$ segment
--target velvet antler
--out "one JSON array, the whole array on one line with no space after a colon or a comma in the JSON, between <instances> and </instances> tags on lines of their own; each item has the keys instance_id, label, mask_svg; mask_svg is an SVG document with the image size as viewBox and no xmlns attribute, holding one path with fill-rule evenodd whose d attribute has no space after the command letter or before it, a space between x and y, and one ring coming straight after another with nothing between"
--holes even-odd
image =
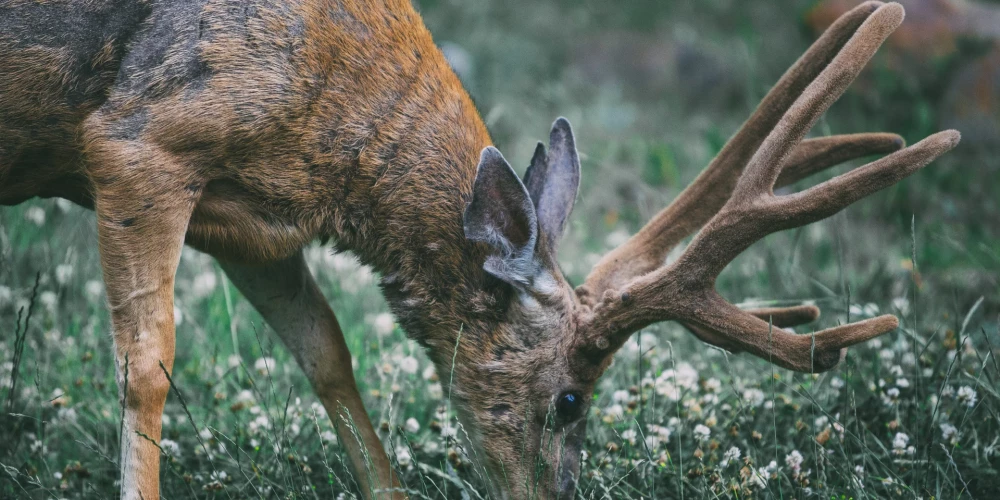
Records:
<instances>
[{"instance_id":1,"label":"velvet antler","mask_svg":"<svg viewBox=\"0 0 1000 500\"><path fill-rule=\"evenodd\" d=\"M786 73L764 99L756 111L698 178L639 232L600 261L577 292L582 302L593 309L575 339L574 354L578 369L600 374L613 354L631 334L652 323L668 320L680 321L706 342L734 351L746 351L790 369L807 372L826 371L838 363L848 346L862 342L896 328L898 321L894 316L883 316L806 335L796 335L781 328L813 320L820 312L812 306L743 311L724 300L714 289L715 278L729 262L756 241L773 232L805 225L833 215L857 200L904 179L959 143L958 131L939 132L902 151L903 139L893 134L861 134L802 140L819 117L839 98L883 42L902 22L905 10L897 3L867 2L841 17ZM849 159L885 152L892 154L801 192L778 196L772 190ZM665 256L676 244L705 225L677 261L664 267Z\"/></svg>"}]
</instances>

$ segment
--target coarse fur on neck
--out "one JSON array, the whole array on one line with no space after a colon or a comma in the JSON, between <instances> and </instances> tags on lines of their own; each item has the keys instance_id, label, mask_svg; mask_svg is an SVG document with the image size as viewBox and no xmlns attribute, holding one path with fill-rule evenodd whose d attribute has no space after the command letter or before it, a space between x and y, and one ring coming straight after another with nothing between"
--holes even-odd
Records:
<instances>
[{"instance_id":1,"label":"coarse fur on neck","mask_svg":"<svg viewBox=\"0 0 1000 500\"><path fill-rule=\"evenodd\" d=\"M337 57L305 57L310 80L322 83L326 113L320 113L314 162L324 155L331 166L327 212L321 232L331 236L338 250L350 250L382 276L381 288L401 326L410 337L429 349L432 358L451 357L459 331L490 331L484 324L499 320L512 294L508 287L482 270L489 250L482 244L468 241L463 234L462 213L470 199L480 151L492 142L475 106L419 18L409 5L381 10L353 9L349 1L340 15L308 17L336 23L348 18L369 27L363 44L354 39L336 39L346 31L307 25L307 40L313 41L303 49L325 54L337 47ZM394 44L393 51L379 47Z\"/></svg>"}]
</instances>

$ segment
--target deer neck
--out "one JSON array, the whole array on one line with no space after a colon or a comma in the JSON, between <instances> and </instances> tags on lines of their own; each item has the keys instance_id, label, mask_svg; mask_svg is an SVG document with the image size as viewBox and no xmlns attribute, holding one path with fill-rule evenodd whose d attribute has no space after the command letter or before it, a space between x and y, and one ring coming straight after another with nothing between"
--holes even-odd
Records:
<instances>
[{"instance_id":1,"label":"deer neck","mask_svg":"<svg viewBox=\"0 0 1000 500\"><path fill-rule=\"evenodd\" d=\"M431 350L431 357L450 356L458 334L498 313L504 290L482 271L487 249L464 238L463 212L470 199L480 151L492 142L475 106L439 51L431 42L407 49L405 70L382 76L381 88L376 94L359 86L360 102L375 103L366 107L342 105L326 119L329 126L316 143L332 157L336 175L328 184L326 199L335 201L325 224L339 249L351 251L382 276L381 287L394 314L409 336ZM341 85L353 85L353 77Z\"/></svg>"}]
</instances>

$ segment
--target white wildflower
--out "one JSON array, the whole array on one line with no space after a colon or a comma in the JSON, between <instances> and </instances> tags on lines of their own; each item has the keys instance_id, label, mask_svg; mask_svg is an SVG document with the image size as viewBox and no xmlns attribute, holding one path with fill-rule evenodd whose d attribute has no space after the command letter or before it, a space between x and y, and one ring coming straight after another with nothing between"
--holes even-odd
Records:
<instances>
[{"instance_id":1,"label":"white wildflower","mask_svg":"<svg viewBox=\"0 0 1000 500\"><path fill-rule=\"evenodd\" d=\"M620 228L613 231L607 235L605 239L605 243L608 248L616 248L621 245L630 238L629 232L623 228Z\"/></svg>"},{"instance_id":2,"label":"white wildflower","mask_svg":"<svg viewBox=\"0 0 1000 500\"><path fill-rule=\"evenodd\" d=\"M892 387L885 391L882 396L883 402L886 406L892 406L898 403L899 401L900 392L898 388Z\"/></svg>"},{"instance_id":3,"label":"white wildflower","mask_svg":"<svg viewBox=\"0 0 1000 500\"><path fill-rule=\"evenodd\" d=\"M682 362L677 365L676 373L674 375L677 385L690 390L696 389L699 378L698 372L693 368L691 364L684 362Z\"/></svg>"},{"instance_id":4,"label":"white wildflower","mask_svg":"<svg viewBox=\"0 0 1000 500\"><path fill-rule=\"evenodd\" d=\"M804 458L798 450L794 450L787 455L784 460L785 464L793 471L794 475L798 475L801 470L801 466L804 460Z\"/></svg>"},{"instance_id":5,"label":"white wildflower","mask_svg":"<svg viewBox=\"0 0 1000 500\"><path fill-rule=\"evenodd\" d=\"M969 407L974 407L976 403L977 399L977 393L972 387L968 386L963 386L958 389L957 394L957 401Z\"/></svg>"},{"instance_id":6,"label":"white wildflower","mask_svg":"<svg viewBox=\"0 0 1000 500\"><path fill-rule=\"evenodd\" d=\"M625 390L619 390L614 392L612 396L612 400L617 403L622 403L627 402L630 398L629 392Z\"/></svg>"},{"instance_id":7,"label":"white wildflower","mask_svg":"<svg viewBox=\"0 0 1000 500\"><path fill-rule=\"evenodd\" d=\"M102 282L97 280L88 280L84 287L85 292L89 299L93 301L100 299L104 291L104 286Z\"/></svg>"},{"instance_id":8,"label":"white wildflower","mask_svg":"<svg viewBox=\"0 0 1000 500\"><path fill-rule=\"evenodd\" d=\"M645 437L645 443L647 450L654 451L658 449L662 443L662 442L658 435L654 434L647 434Z\"/></svg>"},{"instance_id":9,"label":"white wildflower","mask_svg":"<svg viewBox=\"0 0 1000 500\"><path fill-rule=\"evenodd\" d=\"M420 424L416 419L411 417L406 420L404 424L404 428L406 432L411 433L415 433L419 432L420 428Z\"/></svg>"},{"instance_id":10,"label":"white wildflower","mask_svg":"<svg viewBox=\"0 0 1000 500\"><path fill-rule=\"evenodd\" d=\"M427 386L427 392L428 396L432 399L438 400L444 398L443 391L443 386L439 383L434 383Z\"/></svg>"},{"instance_id":11,"label":"white wildflower","mask_svg":"<svg viewBox=\"0 0 1000 500\"><path fill-rule=\"evenodd\" d=\"M706 380L704 384L704 389L709 392L718 392L721 388L721 381L716 378L711 378Z\"/></svg>"},{"instance_id":12,"label":"white wildflower","mask_svg":"<svg viewBox=\"0 0 1000 500\"><path fill-rule=\"evenodd\" d=\"M235 400L236 402L248 404L253 403L255 399L252 391L244 389L242 390L236 395Z\"/></svg>"},{"instance_id":13,"label":"white wildflower","mask_svg":"<svg viewBox=\"0 0 1000 500\"><path fill-rule=\"evenodd\" d=\"M916 359L915 355L911 352L907 352L902 355L901 360L901 364L911 367L916 364Z\"/></svg>"},{"instance_id":14,"label":"white wildflower","mask_svg":"<svg viewBox=\"0 0 1000 500\"><path fill-rule=\"evenodd\" d=\"M211 270L199 274L194 279L191 286L191 293L197 298L204 298L211 294L214 290L217 284L217 277L215 272Z\"/></svg>"},{"instance_id":15,"label":"white wildflower","mask_svg":"<svg viewBox=\"0 0 1000 500\"><path fill-rule=\"evenodd\" d=\"M723 468L727 467L730 463L735 461L739 459L741 455L741 450L737 447L733 446L728 450L725 453L719 465Z\"/></svg>"},{"instance_id":16,"label":"white wildflower","mask_svg":"<svg viewBox=\"0 0 1000 500\"><path fill-rule=\"evenodd\" d=\"M270 357L264 357L256 360L254 366L255 370L261 375L265 375L272 374L275 368L275 362L274 358Z\"/></svg>"},{"instance_id":17,"label":"white wildflower","mask_svg":"<svg viewBox=\"0 0 1000 500\"><path fill-rule=\"evenodd\" d=\"M635 445L637 433L634 429L627 429L621 433L622 439L632 445Z\"/></svg>"},{"instance_id":18,"label":"white wildflower","mask_svg":"<svg viewBox=\"0 0 1000 500\"><path fill-rule=\"evenodd\" d=\"M942 423L940 427L942 434L942 438L950 444L953 445L958 443L959 437L959 433L957 428L949 423Z\"/></svg>"},{"instance_id":19,"label":"white wildflower","mask_svg":"<svg viewBox=\"0 0 1000 500\"><path fill-rule=\"evenodd\" d=\"M661 443L665 443L669 442L671 431L668 427L653 424L648 426L649 432L656 434L656 435Z\"/></svg>"},{"instance_id":20,"label":"white wildflower","mask_svg":"<svg viewBox=\"0 0 1000 500\"><path fill-rule=\"evenodd\" d=\"M776 461L772 461L766 466L758 468L755 474L751 478L757 487L761 489L767 488L766 487L768 479L777 471L778 467Z\"/></svg>"},{"instance_id":21,"label":"white wildflower","mask_svg":"<svg viewBox=\"0 0 1000 500\"><path fill-rule=\"evenodd\" d=\"M371 321L375 332L378 337L383 337L391 333L395 327L395 321L393 317L390 313L384 312L373 317Z\"/></svg>"},{"instance_id":22,"label":"white wildflower","mask_svg":"<svg viewBox=\"0 0 1000 500\"><path fill-rule=\"evenodd\" d=\"M910 304L908 299L904 297L892 299L892 304L895 309L902 315L908 315L910 308Z\"/></svg>"},{"instance_id":23,"label":"white wildflower","mask_svg":"<svg viewBox=\"0 0 1000 500\"><path fill-rule=\"evenodd\" d=\"M248 424L248 428L251 433L256 433L260 431L265 431L271 428L270 422L266 415L259 415Z\"/></svg>"},{"instance_id":24,"label":"white wildflower","mask_svg":"<svg viewBox=\"0 0 1000 500\"><path fill-rule=\"evenodd\" d=\"M320 436L323 441L327 443L333 444L337 444L337 436L333 431L329 430L324 430Z\"/></svg>"},{"instance_id":25,"label":"white wildflower","mask_svg":"<svg viewBox=\"0 0 1000 500\"><path fill-rule=\"evenodd\" d=\"M837 376L835 376L831 378L830 383L831 387L835 389L840 389L844 387L845 383L843 379Z\"/></svg>"},{"instance_id":26,"label":"white wildflower","mask_svg":"<svg viewBox=\"0 0 1000 500\"><path fill-rule=\"evenodd\" d=\"M744 391L742 398L745 402L754 407L759 407L764 403L765 399L765 395L762 390L755 388L751 388Z\"/></svg>"},{"instance_id":27,"label":"white wildflower","mask_svg":"<svg viewBox=\"0 0 1000 500\"><path fill-rule=\"evenodd\" d=\"M681 390L671 381L660 377L655 382L655 392L660 396L665 397L673 401L678 401L681 397Z\"/></svg>"},{"instance_id":28,"label":"white wildflower","mask_svg":"<svg viewBox=\"0 0 1000 500\"><path fill-rule=\"evenodd\" d=\"M900 388L905 388L903 389L910 387L910 382L905 378L898 378L896 381L896 386Z\"/></svg>"},{"instance_id":29,"label":"white wildflower","mask_svg":"<svg viewBox=\"0 0 1000 500\"><path fill-rule=\"evenodd\" d=\"M39 296L39 301L44 307L50 311L55 311L58 304L58 298L57 294L51 291L43 291Z\"/></svg>"},{"instance_id":30,"label":"white wildflower","mask_svg":"<svg viewBox=\"0 0 1000 500\"><path fill-rule=\"evenodd\" d=\"M412 464L412 459L408 448L404 446L398 446L395 451L396 458L397 462L401 467L405 468L409 468Z\"/></svg>"},{"instance_id":31,"label":"white wildflower","mask_svg":"<svg viewBox=\"0 0 1000 500\"><path fill-rule=\"evenodd\" d=\"M56 267L55 272L56 281L61 285L65 285L71 280L74 273L74 267L70 264L61 264Z\"/></svg>"},{"instance_id":32,"label":"white wildflower","mask_svg":"<svg viewBox=\"0 0 1000 500\"><path fill-rule=\"evenodd\" d=\"M414 356L408 356L399 361L399 369L403 372L411 375L416 373L419 368L419 362Z\"/></svg>"},{"instance_id":33,"label":"white wildflower","mask_svg":"<svg viewBox=\"0 0 1000 500\"><path fill-rule=\"evenodd\" d=\"M698 424L694 429L694 434L696 438L700 441L707 440L710 436L711 432L710 428L702 424Z\"/></svg>"},{"instance_id":34,"label":"white wildflower","mask_svg":"<svg viewBox=\"0 0 1000 500\"><path fill-rule=\"evenodd\" d=\"M892 443L893 447L893 453L898 456L904 455L910 439L908 435L900 432L896 434L894 438Z\"/></svg>"},{"instance_id":35,"label":"white wildflower","mask_svg":"<svg viewBox=\"0 0 1000 500\"><path fill-rule=\"evenodd\" d=\"M75 422L77 419L77 414L75 408L60 407L57 412L57 419L68 422Z\"/></svg>"},{"instance_id":36,"label":"white wildflower","mask_svg":"<svg viewBox=\"0 0 1000 500\"><path fill-rule=\"evenodd\" d=\"M624 415L624 408L619 404L613 404L604 410L604 415L612 419L616 420L621 419Z\"/></svg>"},{"instance_id":37,"label":"white wildflower","mask_svg":"<svg viewBox=\"0 0 1000 500\"><path fill-rule=\"evenodd\" d=\"M46 216L45 210L41 207L35 206L27 208L24 212L24 216L26 220L36 225L37 226L41 226L45 224Z\"/></svg>"},{"instance_id":38,"label":"white wildflower","mask_svg":"<svg viewBox=\"0 0 1000 500\"><path fill-rule=\"evenodd\" d=\"M160 441L160 447L166 456L176 458L180 458L181 454L181 450L179 444L175 441L165 438Z\"/></svg>"}]
</instances>

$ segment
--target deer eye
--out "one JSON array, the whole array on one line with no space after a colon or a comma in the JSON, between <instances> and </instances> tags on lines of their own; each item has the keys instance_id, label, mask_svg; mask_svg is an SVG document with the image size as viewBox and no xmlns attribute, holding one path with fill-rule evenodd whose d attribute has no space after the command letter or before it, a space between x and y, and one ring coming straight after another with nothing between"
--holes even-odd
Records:
<instances>
[{"instance_id":1,"label":"deer eye","mask_svg":"<svg viewBox=\"0 0 1000 500\"><path fill-rule=\"evenodd\" d=\"M574 420L580 416L583 408L583 398L579 393L573 392L565 392L557 399L555 407L558 418L565 422Z\"/></svg>"}]
</instances>

